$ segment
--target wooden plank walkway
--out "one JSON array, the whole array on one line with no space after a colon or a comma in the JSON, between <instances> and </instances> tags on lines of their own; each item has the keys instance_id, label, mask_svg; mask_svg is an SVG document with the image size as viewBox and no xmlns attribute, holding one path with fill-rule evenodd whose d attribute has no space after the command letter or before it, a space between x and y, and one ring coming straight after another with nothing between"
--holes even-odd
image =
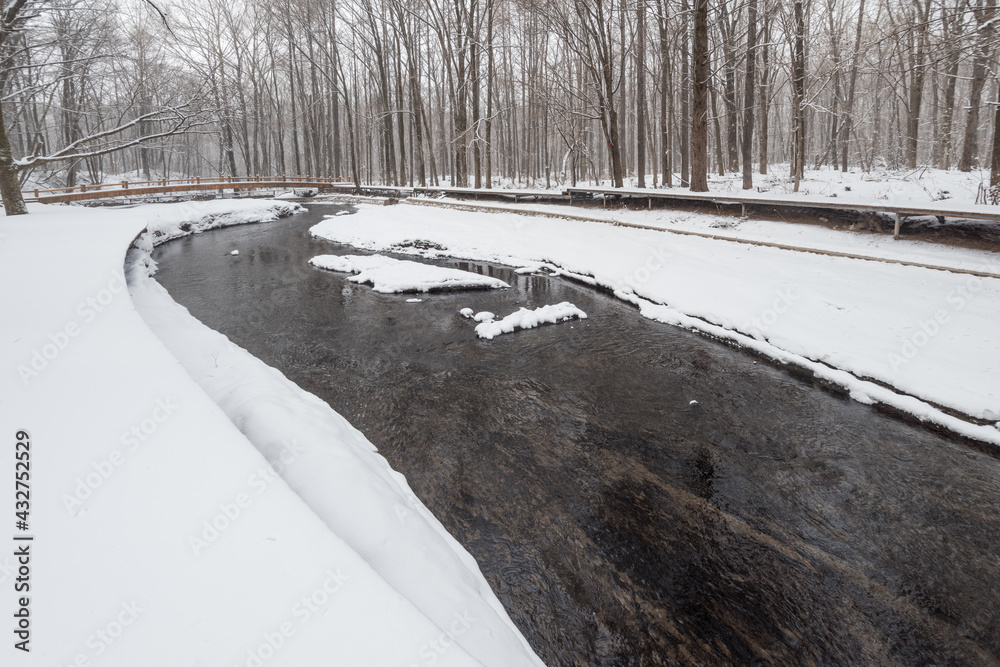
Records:
<instances>
[{"instance_id":1,"label":"wooden plank walkway","mask_svg":"<svg viewBox=\"0 0 1000 667\"><path fill-rule=\"evenodd\" d=\"M903 217L928 217L970 219L1000 222L1000 207L973 204L960 207L947 206L943 203L929 203L909 206L849 201L839 201L832 198L807 197L781 198L762 197L753 194L733 193L674 191L649 189L585 188L567 188L571 201L586 197L602 199L605 205L609 199L634 198L645 199L651 209L653 199L712 203L722 205L740 205L745 216L749 206L780 208L802 208L887 214L895 217L894 239L899 237Z\"/></svg>"},{"instance_id":2,"label":"wooden plank walkway","mask_svg":"<svg viewBox=\"0 0 1000 667\"><path fill-rule=\"evenodd\" d=\"M561 190L487 189L429 186L406 187L371 185L356 187L349 179L288 176L162 180L135 183L123 182L114 184L88 185L48 190L30 190L24 192L26 202L63 203L110 198L206 191L273 189L313 189L322 191L395 197L401 199L416 195L484 199L549 201L565 201L571 204L584 200L593 201L599 198L605 206L610 201L645 199L648 207L652 208L653 201L699 202L741 207L744 216L750 207L778 209L789 208L886 214L895 218L894 238L899 238L902 221L905 217L929 217L978 220L1000 222L1000 207L974 204L950 207L945 201L909 205L841 200L829 197L808 196L783 198L764 196L749 192L730 193L628 188L572 187Z\"/></svg>"},{"instance_id":3,"label":"wooden plank walkway","mask_svg":"<svg viewBox=\"0 0 1000 667\"><path fill-rule=\"evenodd\" d=\"M476 199L502 199L513 198L516 203L523 199L546 200L568 200L572 197L567 191L514 189L496 188L482 188L478 189L472 188L442 187L434 186L432 187L414 187L412 191L416 194L432 195L436 194L457 197L472 197Z\"/></svg>"},{"instance_id":4,"label":"wooden plank walkway","mask_svg":"<svg viewBox=\"0 0 1000 667\"><path fill-rule=\"evenodd\" d=\"M48 190L35 189L23 192L26 202L49 203L65 203L108 198L219 190L242 190L279 188L354 191L354 185L344 179L326 179L306 177L257 177L241 179L224 178L220 179L207 179L197 178L151 181L136 183L125 181L119 183L96 185L81 185L70 188L60 188Z\"/></svg>"}]
</instances>

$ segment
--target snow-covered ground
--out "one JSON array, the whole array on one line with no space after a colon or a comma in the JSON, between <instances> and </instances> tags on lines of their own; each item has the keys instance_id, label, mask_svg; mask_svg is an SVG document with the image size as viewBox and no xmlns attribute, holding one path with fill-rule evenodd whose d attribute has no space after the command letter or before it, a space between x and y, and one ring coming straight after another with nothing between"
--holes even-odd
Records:
<instances>
[{"instance_id":1,"label":"snow-covered ground","mask_svg":"<svg viewBox=\"0 0 1000 667\"><path fill-rule=\"evenodd\" d=\"M946 271L840 257L594 223L509 214L477 213L404 205L389 211L360 205L358 214L323 221L312 229L316 236L370 250L458 257L526 267L553 266L588 283L609 287L621 298L638 305L645 316L729 340L783 362L801 365L825 380L846 387L858 401L884 403L973 438L1000 445L1000 326L1000 280ZM755 227L761 237L787 243L790 236L803 235L823 249L853 249L875 242L866 252L1000 273L1000 258L994 253L947 248L914 242L878 243L878 238L801 225L768 224ZM700 225L711 224L713 216L703 216Z\"/></svg>"},{"instance_id":2,"label":"snow-covered ground","mask_svg":"<svg viewBox=\"0 0 1000 667\"><path fill-rule=\"evenodd\" d=\"M18 650L10 633L3 649L3 665L243 665L540 665L491 592L472 558L452 539L366 439L325 404L191 317L149 276L152 233L139 239L124 273L125 251L150 223L164 240L189 229L275 218L296 205L245 200L117 210L31 206L31 215L0 220L0 297L4 371L0 380L0 429L7 441L0 476L9 485L7 545L0 556L0 615L23 626L30 654ZM26 531L15 527L15 440L30 454L28 510ZM15 548L27 546L30 556L15 557ZM14 594L18 576L27 587ZM28 621L15 617L25 607Z\"/></svg>"},{"instance_id":3,"label":"snow-covered ground","mask_svg":"<svg viewBox=\"0 0 1000 667\"><path fill-rule=\"evenodd\" d=\"M475 273L376 255L368 256L355 256L322 255L311 258L310 265L331 271L356 273L347 280L362 284L372 284L374 291L384 293L424 292L458 289L493 289L510 287L504 281Z\"/></svg>"},{"instance_id":4,"label":"snow-covered ground","mask_svg":"<svg viewBox=\"0 0 1000 667\"><path fill-rule=\"evenodd\" d=\"M299 209L295 203L227 200L113 209L32 206L30 216L0 220L0 298L4 372L0 381L0 430L8 439L8 454L0 458L0 478L14 485L16 451L30 451L27 529L18 530L14 495L9 498L7 546L0 562L0 612L12 620L27 607L30 654L7 643L2 664L75 665L375 665L540 664L493 595L471 557L453 540L367 440L329 407L186 313L149 275L151 244L216 226L273 219ZM607 286L651 318L724 338L848 388L856 400L881 402L982 441L1000 444L1000 279L569 220L421 208L359 206L357 214L331 218L313 229L320 236L366 249L494 261ZM997 254L845 233L820 227L746 221L720 231L721 217L650 212L597 212L588 208L586 215L622 216L653 226L693 230L1000 274ZM30 575L19 571L14 549L28 545ZM126 250L134 242L127 279L123 269ZM15 596L14 583L29 585Z\"/></svg>"},{"instance_id":5,"label":"snow-covered ground","mask_svg":"<svg viewBox=\"0 0 1000 667\"><path fill-rule=\"evenodd\" d=\"M665 209L637 210L614 208L609 209L552 204L471 201L446 198L431 200L417 198L404 203L440 207L488 209L505 212L514 210L542 214L547 217L585 218L616 223L646 226L670 232L701 234L719 239L788 245L803 249L850 254L871 258L915 263L989 273L1000 273L1000 254L988 251L979 251L905 238L895 240L889 234L851 233L821 225L795 224L769 220L735 218L730 216L695 213Z\"/></svg>"}]
</instances>

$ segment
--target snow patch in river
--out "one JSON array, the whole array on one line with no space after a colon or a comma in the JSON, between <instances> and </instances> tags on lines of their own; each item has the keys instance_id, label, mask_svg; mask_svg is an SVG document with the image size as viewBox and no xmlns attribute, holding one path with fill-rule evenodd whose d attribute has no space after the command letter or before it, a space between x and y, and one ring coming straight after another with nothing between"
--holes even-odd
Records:
<instances>
[{"instance_id":1,"label":"snow patch in river","mask_svg":"<svg viewBox=\"0 0 1000 667\"><path fill-rule=\"evenodd\" d=\"M498 321L493 320L493 314L484 311L476 315L475 319L482 322L475 328L477 335L481 338L492 339L499 335L521 329L535 328L541 324L563 322L574 318L587 319L587 314L568 301L557 304L542 306L532 310L522 308Z\"/></svg>"},{"instance_id":2,"label":"snow patch in river","mask_svg":"<svg viewBox=\"0 0 1000 667\"><path fill-rule=\"evenodd\" d=\"M491 288L508 288L509 284L498 279L470 272L404 260L399 260L381 255L357 256L320 255L311 259L309 264L324 269L358 274L347 279L352 282L373 284L373 291L384 293L425 292L436 290Z\"/></svg>"}]
</instances>

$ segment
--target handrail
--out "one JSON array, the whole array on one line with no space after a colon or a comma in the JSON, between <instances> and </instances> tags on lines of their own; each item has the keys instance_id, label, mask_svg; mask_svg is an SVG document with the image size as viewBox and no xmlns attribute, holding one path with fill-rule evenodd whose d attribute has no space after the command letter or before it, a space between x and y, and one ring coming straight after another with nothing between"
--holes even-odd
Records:
<instances>
[{"instance_id":1,"label":"handrail","mask_svg":"<svg viewBox=\"0 0 1000 667\"><path fill-rule=\"evenodd\" d=\"M352 182L350 178L342 177L282 176L248 176L244 177L190 177L179 179L159 179L147 181L131 182L127 180L113 183L91 184L82 184L60 188L44 189L35 188L22 190L23 194L37 198L41 195L53 193L71 193L118 188L125 189L144 186L161 187L178 184L199 185L261 183L272 183L276 184L285 182L325 184L346 183Z\"/></svg>"},{"instance_id":2,"label":"handrail","mask_svg":"<svg viewBox=\"0 0 1000 667\"><path fill-rule=\"evenodd\" d=\"M37 189L24 192L34 194L25 200L43 203L64 203L108 197L123 197L203 190L258 189L273 185L277 187L335 189L339 185L369 191L391 191L427 194L434 192L463 196L482 196L513 195L516 203L522 197L548 197L547 192L491 189L432 187L355 186L349 178L300 176L249 176L237 177L162 179L132 183L125 181L111 184L85 185L45 190ZM652 199L695 201L741 206L745 217L750 206L780 208L786 207L885 213L895 216L894 239L900 237L903 218L907 216L930 216L975 219L1000 222L1000 209L983 206L963 207L936 206L932 203L913 205L807 199L775 199L743 193L697 193L661 190L571 187L552 193L551 198L568 198L571 206L580 197L600 197L606 207L608 197L625 197L647 199L648 208L652 208Z\"/></svg>"}]
</instances>

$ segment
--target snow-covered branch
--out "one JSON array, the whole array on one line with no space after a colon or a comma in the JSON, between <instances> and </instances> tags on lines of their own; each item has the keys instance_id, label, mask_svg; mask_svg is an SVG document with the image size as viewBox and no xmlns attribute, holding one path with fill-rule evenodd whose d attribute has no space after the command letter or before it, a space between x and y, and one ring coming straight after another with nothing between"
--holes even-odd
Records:
<instances>
[{"instance_id":1,"label":"snow-covered branch","mask_svg":"<svg viewBox=\"0 0 1000 667\"><path fill-rule=\"evenodd\" d=\"M183 133L195 128L209 124L204 111L195 106L195 102L191 101L183 105L154 111L137 117L120 125L85 136L48 155L33 155L14 161L15 167L22 170L53 162L94 157L111 153L149 142ZM145 123L164 123L171 122L169 129L149 134L143 134L132 139L107 142L109 138L118 136Z\"/></svg>"}]
</instances>

